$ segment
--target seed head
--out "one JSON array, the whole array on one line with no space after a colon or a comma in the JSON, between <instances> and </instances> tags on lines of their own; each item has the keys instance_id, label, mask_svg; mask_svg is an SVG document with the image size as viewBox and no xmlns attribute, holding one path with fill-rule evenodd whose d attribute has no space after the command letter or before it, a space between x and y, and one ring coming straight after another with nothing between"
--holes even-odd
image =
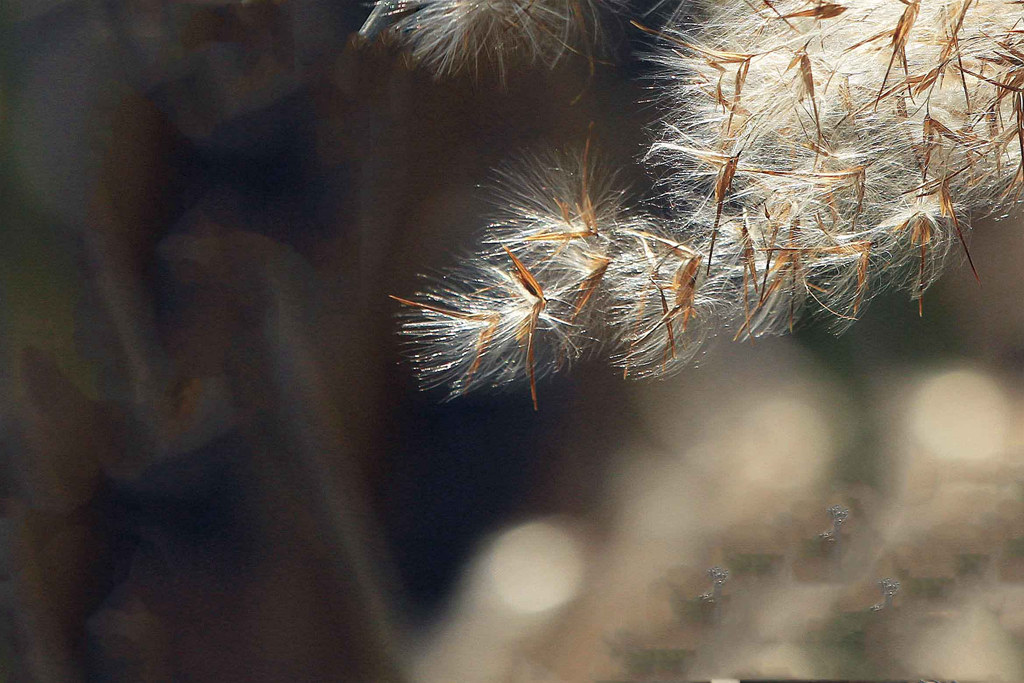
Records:
<instances>
[{"instance_id":1,"label":"seed head","mask_svg":"<svg viewBox=\"0 0 1024 683\"><path fill-rule=\"evenodd\" d=\"M673 168L665 187L675 206L684 208L686 233L705 236L715 247L708 268L730 271L744 302L737 337L786 332L804 312L823 314L841 328L857 317L870 294L887 286L906 288L918 300L937 275L949 249L956 246L967 256L967 215L972 211L990 211L1018 197L1024 183L1020 168L1024 136L1019 110L1024 76L1024 41L1017 26L1023 15L996 0L963 0L923 3L907 0L859 0L840 3L812 3L796 0L754 4L737 0L708 7L708 18L698 26L668 28L658 59L667 77L662 86L669 112L650 154Z\"/></svg>"},{"instance_id":2,"label":"seed head","mask_svg":"<svg viewBox=\"0 0 1024 683\"><path fill-rule=\"evenodd\" d=\"M787 332L806 316L825 316L838 331L857 319L871 295L887 287L905 289L919 302L952 253L962 253L973 269L967 242L970 214L1006 212L1024 192L1024 15L1001 0L850 0L835 2L725 0L707 8L706 19L696 26L674 25L656 33L664 44L656 56L666 77L657 88L667 112L646 160L668 164L663 193L672 212L659 220L632 209L587 144L579 154L535 158L508 167L498 175L499 212L478 255L412 300L404 329L413 341L413 359L428 384L448 384L456 391L528 377L536 406L536 377L604 344L626 376L665 375L691 362L705 338L724 326L738 339ZM438 5L456 3L461 13L485 4L490 12L515 1L423 0L404 23ZM553 0L523 0L533 21L556 6ZM831 512L836 536L843 520Z\"/></svg>"},{"instance_id":3,"label":"seed head","mask_svg":"<svg viewBox=\"0 0 1024 683\"><path fill-rule=\"evenodd\" d=\"M602 8L621 5L620 0L379 0L360 32L362 37L371 39L385 31L407 45L413 57L441 78L463 71L476 73L483 63L491 63L502 75L508 62L516 58L553 65L567 52L577 52L590 56L600 45L602 38L600 19Z\"/></svg>"}]
</instances>

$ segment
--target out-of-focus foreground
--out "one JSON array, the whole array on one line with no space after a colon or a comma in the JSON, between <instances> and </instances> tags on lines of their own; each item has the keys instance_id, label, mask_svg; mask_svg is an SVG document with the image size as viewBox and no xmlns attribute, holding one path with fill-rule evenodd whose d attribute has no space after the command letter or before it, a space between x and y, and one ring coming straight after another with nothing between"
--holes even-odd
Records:
<instances>
[{"instance_id":1,"label":"out-of-focus foreground","mask_svg":"<svg viewBox=\"0 0 1024 683\"><path fill-rule=\"evenodd\" d=\"M533 413L527 386L455 399L418 391L395 332L393 294L416 290L417 273L450 266L486 223L490 170L518 152L593 143L641 197L653 183L635 165L652 119L646 68L629 55L645 38L616 25L618 63L591 65L571 54L555 68L510 66L504 89L492 73L437 82L384 45L358 47L350 40L370 8L326 0L170 3L159 0L15 0L0 7L2 167L0 270L2 475L0 672L11 681L583 681L725 676L866 678L941 677L1020 679L1024 674L1024 292L1024 243L1015 222L980 224L970 248L983 285L959 267L925 296L923 319L907 299L881 296L842 338L811 327L790 338L710 345L699 367L664 382L633 383L597 361L539 384L541 411ZM714 566L729 571L717 587L707 571ZM827 507L849 511L836 529Z\"/></svg>"}]
</instances>

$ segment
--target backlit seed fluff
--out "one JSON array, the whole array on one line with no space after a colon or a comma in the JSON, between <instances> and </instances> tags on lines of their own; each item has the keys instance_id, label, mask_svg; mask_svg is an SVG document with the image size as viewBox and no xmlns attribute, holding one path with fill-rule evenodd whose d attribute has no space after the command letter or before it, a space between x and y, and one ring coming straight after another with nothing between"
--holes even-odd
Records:
<instances>
[{"instance_id":1,"label":"backlit seed fluff","mask_svg":"<svg viewBox=\"0 0 1024 683\"><path fill-rule=\"evenodd\" d=\"M658 59L666 76L661 85L668 112L650 155L668 163L673 172L665 188L689 234L706 236L715 243L710 268L730 269L744 301L739 336L783 331L805 309L825 314L841 326L856 318L869 294L886 286L903 287L919 300L953 247L968 257L968 214L998 213L1019 199L1022 186L1024 47L1021 5L1003 0L848 0L842 3L789 0L750 3L736 0L711 4L701 25L665 31Z\"/></svg>"},{"instance_id":2,"label":"backlit seed fluff","mask_svg":"<svg viewBox=\"0 0 1024 683\"><path fill-rule=\"evenodd\" d=\"M656 30L664 116L646 159L668 169L662 187L668 216L656 219L631 209L587 146L582 153L509 167L500 177L501 216L490 229L479 254L407 305L404 331L412 338L414 362L428 383L446 383L456 390L528 377L536 406L536 378L591 348L603 348L627 376L666 374L690 361L704 339L719 328L738 339L789 331L802 316L819 315L841 328L857 318L872 294L886 287L906 289L918 302L951 254L969 258L969 215L1002 215L1019 201L1024 185L1024 10L1009 0L849 0L845 3L729 0L707 6L700 24Z\"/></svg>"},{"instance_id":3,"label":"backlit seed fluff","mask_svg":"<svg viewBox=\"0 0 1024 683\"><path fill-rule=\"evenodd\" d=\"M407 307L403 332L409 339L409 355L427 385L446 384L457 394L480 384L499 385L519 377L527 377L536 401L536 378L579 357L584 352L610 341L612 358L629 374L652 374L689 359L698 347L716 302L700 268L702 250L662 231L652 220L627 209L622 192L611 190L611 179L591 157L589 145L580 153L532 159L506 167L498 176L499 213L485 236L483 249L456 269L438 279L412 300L397 299Z\"/></svg>"},{"instance_id":4,"label":"backlit seed fluff","mask_svg":"<svg viewBox=\"0 0 1024 683\"><path fill-rule=\"evenodd\" d=\"M484 64L493 65L502 76L509 61L519 59L552 65L567 52L576 52L588 56L594 55L602 42L601 14L604 7L621 6L626 0L379 0L359 34L370 39L385 31L407 46L413 58L440 77L467 71L476 74Z\"/></svg>"}]
</instances>

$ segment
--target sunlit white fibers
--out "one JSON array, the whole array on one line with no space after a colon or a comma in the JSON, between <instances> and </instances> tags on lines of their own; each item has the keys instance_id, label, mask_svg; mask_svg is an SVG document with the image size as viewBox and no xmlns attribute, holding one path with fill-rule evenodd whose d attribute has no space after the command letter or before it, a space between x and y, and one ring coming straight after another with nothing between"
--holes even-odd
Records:
<instances>
[{"instance_id":1,"label":"sunlit white fibers","mask_svg":"<svg viewBox=\"0 0 1024 683\"><path fill-rule=\"evenodd\" d=\"M704 341L724 329L735 340L787 333L808 316L825 317L837 331L857 320L872 295L887 288L902 289L919 302L950 260L970 260L970 216L1004 215L1024 198L1024 174L1020 174L1024 96L1020 91L1021 12L1002 0L808 2L801 0L699 2L689 6L702 20L692 25L680 13L657 31L663 46L654 54L664 77L656 86L663 117L646 159L659 177L663 208L648 215L616 190L614 167L598 162L588 140L580 153L534 160L501 175L498 214L479 252L402 303L410 358L428 386L447 385L453 393L527 380L536 399L536 379L602 347L626 377L663 376L690 364ZM424 0L395 27L431 53L486 55L512 33L532 35L561 55L566 36L596 4L559 0Z\"/></svg>"}]
</instances>

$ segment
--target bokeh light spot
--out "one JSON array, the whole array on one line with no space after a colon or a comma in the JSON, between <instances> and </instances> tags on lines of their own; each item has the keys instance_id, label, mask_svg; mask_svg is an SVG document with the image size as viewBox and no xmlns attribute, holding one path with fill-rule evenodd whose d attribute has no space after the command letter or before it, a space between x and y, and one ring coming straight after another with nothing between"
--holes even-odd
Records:
<instances>
[{"instance_id":1,"label":"bokeh light spot","mask_svg":"<svg viewBox=\"0 0 1024 683\"><path fill-rule=\"evenodd\" d=\"M525 613L537 613L560 606L574 597L579 587L583 571L583 561L581 549L574 535L560 525L540 521L523 524L502 534L496 541L487 558L487 571L494 594L505 605L515 611Z\"/></svg>"},{"instance_id":2,"label":"bokeh light spot","mask_svg":"<svg viewBox=\"0 0 1024 683\"><path fill-rule=\"evenodd\" d=\"M950 460L983 460L998 455L1004 446L1009 425L1007 400L997 383L987 375L976 371L957 369L936 374L922 381L912 399L909 417L911 432L918 443L939 458Z\"/></svg>"}]
</instances>

